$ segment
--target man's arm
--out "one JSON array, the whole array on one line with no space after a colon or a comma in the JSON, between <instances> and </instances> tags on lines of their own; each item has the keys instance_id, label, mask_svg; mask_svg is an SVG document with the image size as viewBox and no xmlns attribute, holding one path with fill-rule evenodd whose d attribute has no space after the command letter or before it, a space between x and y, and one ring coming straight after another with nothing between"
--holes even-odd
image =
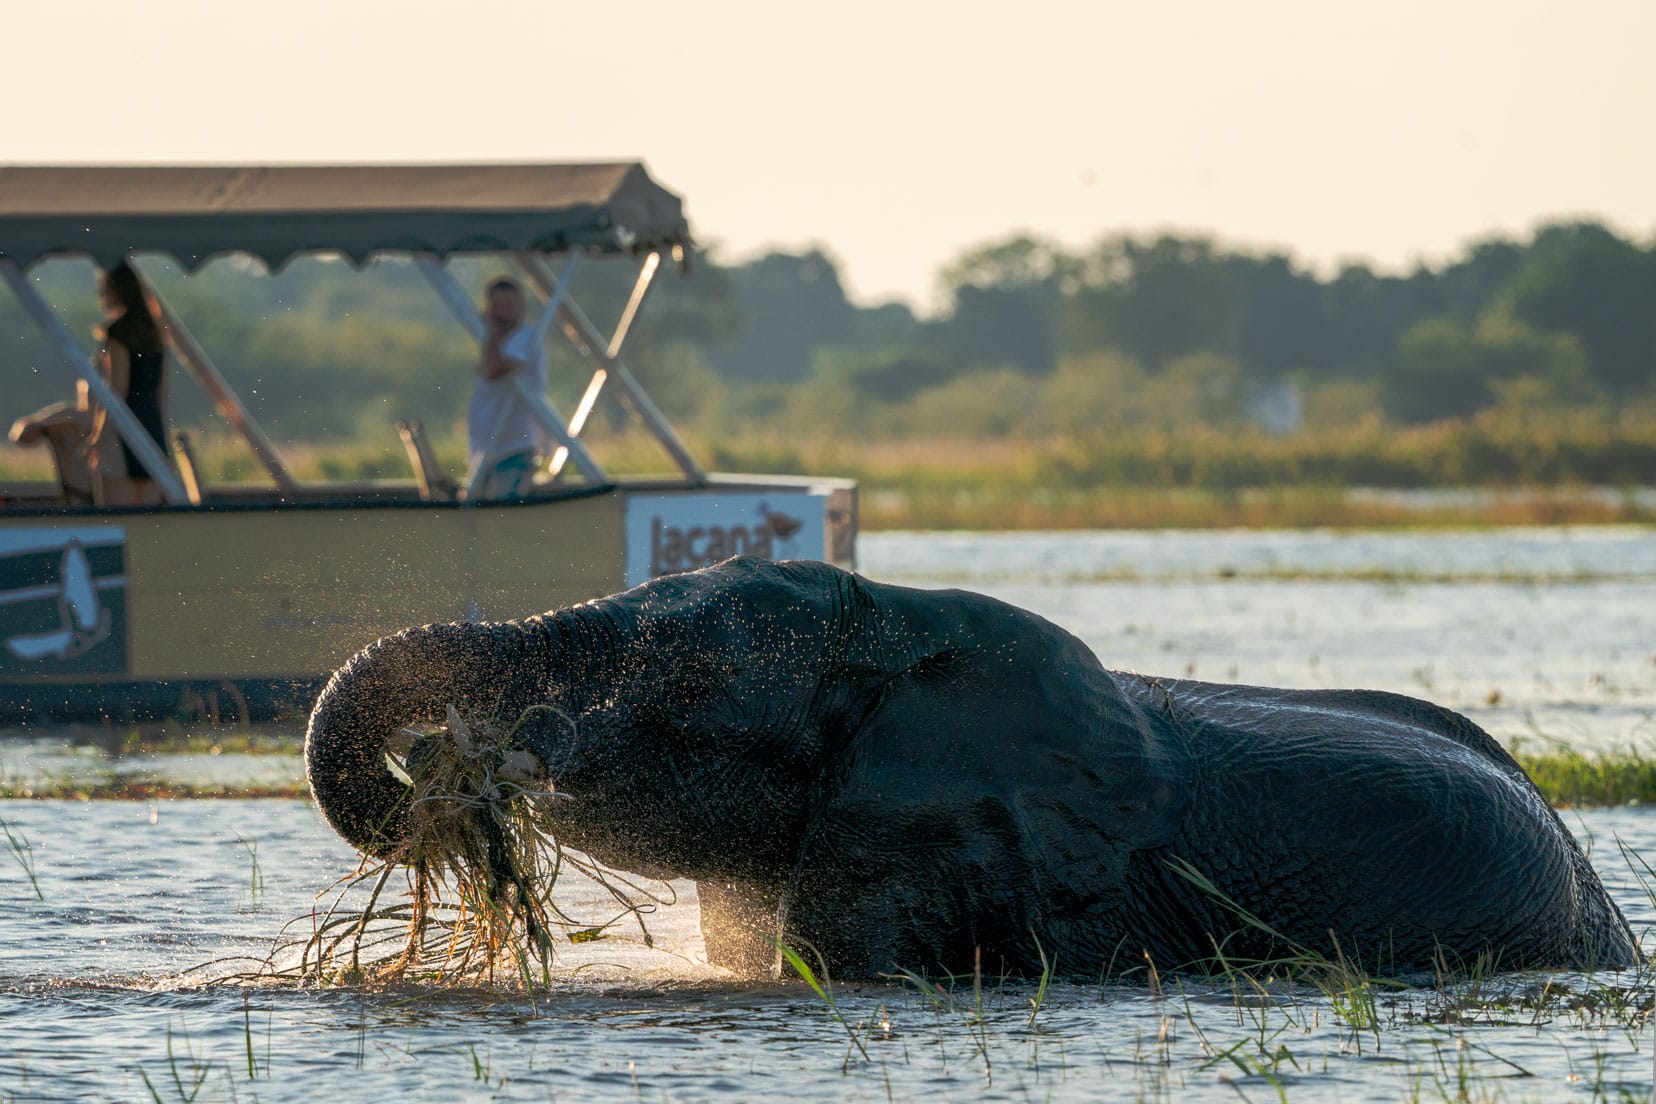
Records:
<instances>
[{"instance_id":1,"label":"man's arm","mask_svg":"<svg viewBox=\"0 0 1656 1104\"><path fill-rule=\"evenodd\" d=\"M504 351L509 331L491 325L483 345L479 370L484 379L493 380L500 379L516 371L523 370L527 366L525 361Z\"/></svg>"}]
</instances>

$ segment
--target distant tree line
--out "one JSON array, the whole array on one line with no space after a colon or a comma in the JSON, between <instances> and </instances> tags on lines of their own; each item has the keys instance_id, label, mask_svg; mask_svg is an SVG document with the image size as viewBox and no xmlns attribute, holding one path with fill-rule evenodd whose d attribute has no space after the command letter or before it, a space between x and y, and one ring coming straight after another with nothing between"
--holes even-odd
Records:
<instances>
[{"instance_id":1,"label":"distant tree line","mask_svg":"<svg viewBox=\"0 0 1656 1104\"><path fill-rule=\"evenodd\" d=\"M1537 411L1650 403L1656 399L1656 243L1643 247L1595 221L1543 225L1528 242L1488 239L1448 263L1390 276L1357 262L1321 277L1284 254L1227 249L1210 237L1114 235L1076 252L1027 235L985 245L963 255L940 274L947 308L936 319L918 320L899 305L858 309L847 303L831 261L820 253L769 256L724 271L740 308L771 308L707 353L708 363L726 384L801 384L818 392L806 406L820 415L840 409L829 397L837 392L882 421L867 405L922 402L936 417L907 419L908 430L944 429L992 396L1022 412L1016 423L1050 429L1082 429L1090 419L1137 424L1243 418L1259 399L1289 385L1310 397L1321 422L1376 415L1399 424L1465 417L1500 405ZM985 408L963 428L995 430Z\"/></svg>"},{"instance_id":2,"label":"distant tree line","mask_svg":"<svg viewBox=\"0 0 1656 1104\"><path fill-rule=\"evenodd\" d=\"M1356 262L1321 276L1284 253L1240 249L1201 235L1110 235L1081 250L1022 234L968 250L941 271L942 311L927 319L898 303L862 307L849 301L832 257L817 249L726 264L715 251L694 257L684 278L662 277L626 350L628 363L670 415L710 436L754 431L847 437L1075 435L1185 426L1416 424L1504 411L1515 416L1656 410L1656 243L1640 244L1595 221L1545 224L1527 240L1486 239L1449 261L1393 276ZM337 260L301 259L275 275L235 258L213 262L193 278L153 259L145 269L278 440L387 436L395 418L420 416L440 434L457 432L472 382L473 347L409 263L385 259L358 273ZM56 356L7 295L0 294L0 418L9 419L66 392ZM80 335L96 323L91 267L83 262L51 262L35 269L38 285ZM576 296L600 321L617 318L631 283L630 266L594 263L577 283ZM558 342L554 352L555 397L568 409L585 380L585 362ZM174 422L212 423L206 402L179 383ZM467 259L452 267L475 290L500 266Z\"/></svg>"}]
</instances>

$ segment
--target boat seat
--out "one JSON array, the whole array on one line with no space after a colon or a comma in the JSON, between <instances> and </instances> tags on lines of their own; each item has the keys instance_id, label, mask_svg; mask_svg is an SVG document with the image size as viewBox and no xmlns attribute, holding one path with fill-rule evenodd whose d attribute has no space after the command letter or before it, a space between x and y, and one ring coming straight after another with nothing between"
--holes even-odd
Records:
<instances>
[{"instance_id":1,"label":"boat seat","mask_svg":"<svg viewBox=\"0 0 1656 1104\"><path fill-rule=\"evenodd\" d=\"M453 500L458 497L459 487L458 482L445 473L436 460L422 422L418 419L398 420L396 426L415 474L422 499L430 500Z\"/></svg>"},{"instance_id":2,"label":"boat seat","mask_svg":"<svg viewBox=\"0 0 1656 1104\"><path fill-rule=\"evenodd\" d=\"M85 438L90 428L91 416L87 410L72 404L59 402L16 420L10 430L10 440L17 445L44 443L52 455L63 503L71 506L94 505L94 475L87 463L84 451Z\"/></svg>"},{"instance_id":3,"label":"boat seat","mask_svg":"<svg viewBox=\"0 0 1656 1104\"><path fill-rule=\"evenodd\" d=\"M188 431L180 429L172 432L172 449L174 461L182 482L189 502L193 505L201 505L204 499L203 485L199 473L199 467L194 452L193 438Z\"/></svg>"}]
</instances>

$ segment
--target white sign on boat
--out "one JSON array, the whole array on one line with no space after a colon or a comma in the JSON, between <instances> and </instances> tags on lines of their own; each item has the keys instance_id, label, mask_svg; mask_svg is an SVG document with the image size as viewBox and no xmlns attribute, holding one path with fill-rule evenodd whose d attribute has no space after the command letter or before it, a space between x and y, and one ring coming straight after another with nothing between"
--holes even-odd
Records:
<instances>
[{"instance_id":1,"label":"white sign on boat","mask_svg":"<svg viewBox=\"0 0 1656 1104\"><path fill-rule=\"evenodd\" d=\"M710 565L736 555L749 555L767 559L830 559L827 546L827 495L766 490L629 496L626 514L625 584L632 587L653 578Z\"/></svg>"}]
</instances>

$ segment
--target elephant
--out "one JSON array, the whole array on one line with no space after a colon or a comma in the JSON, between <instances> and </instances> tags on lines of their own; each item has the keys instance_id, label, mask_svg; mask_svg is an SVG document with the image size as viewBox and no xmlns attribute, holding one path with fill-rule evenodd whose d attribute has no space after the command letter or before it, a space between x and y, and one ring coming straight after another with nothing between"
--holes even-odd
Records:
<instances>
[{"instance_id":1,"label":"elephant","mask_svg":"<svg viewBox=\"0 0 1656 1104\"><path fill-rule=\"evenodd\" d=\"M813 948L833 977L872 980L898 971L1096 978L1296 955L1352 962L1388 976L1470 968L1626 968L1639 957L1633 933L1560 818L1511 756L1471 720L1421 699L1370 690L1291 690L1163 678L1106 669L1082 640L1042 617L979 593L886 585L820 562L737 558L560 610L515 621L437 624L405 630L368 646L333 674L309 718L305 750L308 780L323 815L343 838L369 854L390 854L406 824L408 787L386 767L387 739L406 724L462 716L526 717L515 738L547 785L571 799L554 805L555 838L609 866L649 876L695 880L709 961L741 976L778 977L781 946Z\"/></svg>"}]
</instances>

